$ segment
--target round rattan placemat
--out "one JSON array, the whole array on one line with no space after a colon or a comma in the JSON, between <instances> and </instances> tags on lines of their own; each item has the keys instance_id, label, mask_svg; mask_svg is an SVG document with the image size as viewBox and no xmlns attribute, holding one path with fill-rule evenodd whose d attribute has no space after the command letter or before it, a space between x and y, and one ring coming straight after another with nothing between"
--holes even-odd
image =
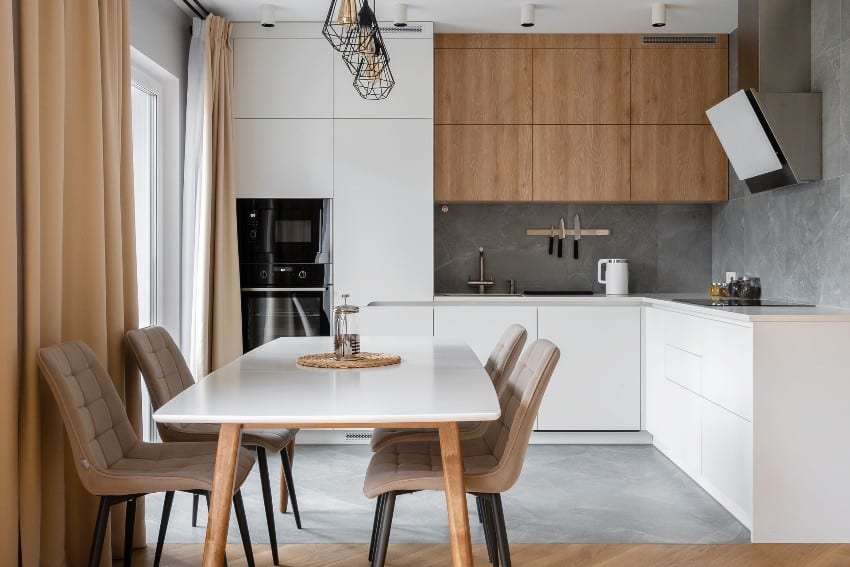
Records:
<instances>
[{"instance_id":1,"label":"round rattan placemat","mask_svg":"<svg viewBox=\"0 0 850 567\"><path fill-rule=\"evenodd\" d=\"M371 368L395 365L401 363L401 357L397 355L378 353L361 352L358 359L344 360L336 360L333 353L325 353L306 355L298 357L297 364L301 366L316 368L335 369L354 369Z\"/></svg>"}]
</instances>

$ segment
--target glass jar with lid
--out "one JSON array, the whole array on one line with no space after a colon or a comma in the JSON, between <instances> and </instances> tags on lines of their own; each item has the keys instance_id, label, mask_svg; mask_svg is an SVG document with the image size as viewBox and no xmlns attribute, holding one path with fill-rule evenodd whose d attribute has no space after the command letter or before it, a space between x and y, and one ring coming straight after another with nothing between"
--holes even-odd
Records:
<instances>
[{"instance_id":1,"label":"glass jar with lid","mask_svg":"<svg viewBox=\"0 0 850 567\"><path fill-rule=\"evenodd\" d=\"M334 358L337 360L349 360L358 358L360 353L359 314L359 307L348 303L349 294L342 294L343 304L339 305L334 308Z\"/></svg>"}]
</instances>

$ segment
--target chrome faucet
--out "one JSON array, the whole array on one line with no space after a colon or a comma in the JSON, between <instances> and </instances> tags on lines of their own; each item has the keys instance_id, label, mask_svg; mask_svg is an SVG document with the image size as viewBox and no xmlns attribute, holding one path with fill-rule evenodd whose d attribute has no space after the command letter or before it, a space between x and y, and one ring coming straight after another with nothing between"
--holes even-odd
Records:
<instances>
[{"instance_id":1,"label":"chrome faucet","mask_svg":"<svg viewBox=\"0 0 850 567\"><path fill-rule=\"evenodd\" d=\"M468 280L467 284L471 286L478 286L479 289L478 294L485 294L485 287L492 286L496 283L494 281L485 279L484 256L484 248L479 246L479 276L478 280Z\"/></svg>"}]
</instances>

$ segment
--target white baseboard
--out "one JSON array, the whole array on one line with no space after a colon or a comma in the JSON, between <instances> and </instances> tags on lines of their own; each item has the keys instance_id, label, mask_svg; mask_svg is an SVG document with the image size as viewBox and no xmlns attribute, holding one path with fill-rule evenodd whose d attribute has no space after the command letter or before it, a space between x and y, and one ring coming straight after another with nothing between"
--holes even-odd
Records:
<instances>
[{"instance_id":1,"label":"white baseboard","mask_svg":"<svg viewBox=\"0 0 850 567\"><path fill-rule=\"evenodd\" d=\"M569 432L548 432L534 431L531 436L530 444L633 444L637 445L653 443L652 435L645 431L629 431L625 432L615 431ZM364 429L344 430L340 429L302 429L298 434L298 443L319 445L330 444L369 444L372 430Z\"/></svg>"}]
</instances>

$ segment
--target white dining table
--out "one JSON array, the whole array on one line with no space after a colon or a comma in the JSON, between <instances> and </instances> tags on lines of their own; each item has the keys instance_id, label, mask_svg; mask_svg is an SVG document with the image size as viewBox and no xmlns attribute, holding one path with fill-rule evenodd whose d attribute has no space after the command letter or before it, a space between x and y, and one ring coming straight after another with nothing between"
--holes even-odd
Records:
<instances>
[{"instance_id":1,"label":"white dining table","mask_svg":"<svg viewBox=\"0 0 850 567\"><path fill-rule=\"evenodd\" d=\"M212 373L175 397L154 413L156 422L175 423L221 423L216 457L203 560L204 567L220 566L223 561L242 428L317 428L380 427L406 428L433 427L439 432L453 563L456 567L473 565L458 424L464 421L490 421L500 417L499 402L492 382L471 348L461 340L430 337L361 337L361 350L400 355L401 364L378 368L334 370L300 367L296 362L298 356L332 351L331 337L280 338L258 347Z\"/></svg>"}]
</instances>

